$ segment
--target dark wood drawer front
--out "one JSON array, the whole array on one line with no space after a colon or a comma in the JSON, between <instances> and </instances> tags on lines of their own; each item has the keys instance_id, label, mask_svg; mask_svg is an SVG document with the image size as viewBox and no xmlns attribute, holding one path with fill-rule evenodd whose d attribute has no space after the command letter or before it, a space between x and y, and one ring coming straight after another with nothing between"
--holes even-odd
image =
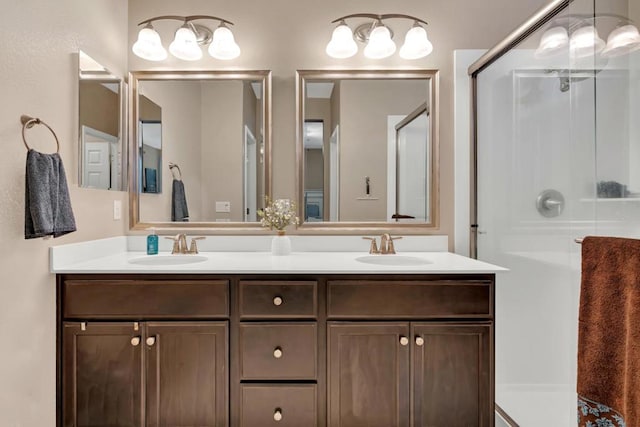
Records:
<instances>
[{"instance_id":1,"label":"dark wood drawer front","mask_svg":"<svg viewBox=\"0 0 640 427\"><path fill-rule=\"evenodd\" d=\"M223 280L203 281L100 280L100 281L71 280L64 283L64 317L69 318L121 319L128 318L136 319L207 318L219 318L228 317L229 312L228 281Z\"/></svg>"},{"instance_id":2,"label":"dark wood drawer front","mask_svg":"<svg viewBox=\"0 0 640 427\"><path fill-rule=\"evenodd\" d=\"M316 392L315 384L293 385L250 385L246 384L241 386L241 416L240 427L266 427L270 426L285 427L317 427Z\"/></svg>"},{"instance_id":3,"label":"dark wood drawer front","mask_svg":"<svg viewBox=\"0 0 640 427\"><path fill-rule=\"evenodd\" d=\"M492 316L492 287L490 281L371 281L350 280L346 281L328 281L328 318L407 318L487 318Z\"/></svg>"},{"instance_id":4,"label":"dark wood drawer front","mask_svg":"<svg viewBox=\"0 0 640 427\"><path fill-rule=\"evenodd\" d=\"M313 281L240 281L240 315L242 319L301 318L315 318L317 314L317 283Z\"/></svg>"},{"instance_id":5,"label":"dark wood drawer front","mask_svg":"<svg viewBox=\"0 0 640 427\"><path fill-rule=\"evenodd\" d=\"M252 323L240 325L241 378L247 380L312 380L316 378L317 354L317 328L315 323L283 323L275 324Z\"/></svg>"}]
</instances>

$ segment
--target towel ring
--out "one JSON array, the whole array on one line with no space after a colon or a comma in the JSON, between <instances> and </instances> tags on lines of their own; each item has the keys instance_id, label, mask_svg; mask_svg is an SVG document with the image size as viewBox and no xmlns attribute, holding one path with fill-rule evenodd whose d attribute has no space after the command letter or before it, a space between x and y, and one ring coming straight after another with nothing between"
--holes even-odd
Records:
<instances>
[{"instance_id":1,"label":"towel ring","mask_svg":"<svg viewBox=\"0 0 640 427\"><path fill-rule=\"evenodd\" d=\"M175 179L175 174L173 173L173 169L176 168L178 170L179 174L179 180L182 180L182 174L180 169L178 165L174 163L170 162L169 163L169 167L172 172L172 173Z\"/></svg>"},{"instance_id":2,"label":"towel ring","mask_svg":"<svg viewBox=\"0 0 640 427\"><path fill-rule=\"evenodd\" d=\"M23 142L27 150L31 150L26 140L25 130L30 129L37 124L41 124L48 128L54 137L56 141L57 148L56 153L59 153L60 146L58 138L54 131L49 125L42 121L38 118L34 118L26 115L22 115L20 120L23 125L22 130L22 136Z\"/></svg>"}]
</instances>

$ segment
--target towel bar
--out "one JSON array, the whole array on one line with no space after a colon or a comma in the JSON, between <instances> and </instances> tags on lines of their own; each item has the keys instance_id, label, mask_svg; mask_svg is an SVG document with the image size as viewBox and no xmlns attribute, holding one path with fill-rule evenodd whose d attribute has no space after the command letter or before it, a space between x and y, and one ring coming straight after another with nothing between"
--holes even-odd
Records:
<instances>
[{"instance_id":1,"label":"towel bar","mask_svg":"<svg viewBox=\"0 0 640 427\"><path fill-rule=\"evenodd\" d=\"M37 124L41 124L48 128L53 135L56 141L57 148L56 153L60 153L59 152L60 147L58 138L56 134L52 128L42 120L38 118L31 117L26 115L22 115L20 119L23 126L22 129L22 136L23 142L27 150L31 150L26 140L25 130L31 128Z\"/></svg>"}]
</instances>

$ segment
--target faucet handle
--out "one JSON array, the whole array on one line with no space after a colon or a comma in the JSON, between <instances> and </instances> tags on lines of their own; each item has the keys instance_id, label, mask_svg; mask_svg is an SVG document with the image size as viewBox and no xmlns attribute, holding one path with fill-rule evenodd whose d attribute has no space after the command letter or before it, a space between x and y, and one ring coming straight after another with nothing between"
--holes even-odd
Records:
<instances>
[{"instance_id":1,"label":"faucet handle","mask_svg":"<svg viewBox=\"0 0 640 427\"><path fill-rule=\"evenodd\" d=\"M387 253L390 254L396 254L396 253L393 241L396 240L402 239L402 236L394 237L389 236L387 246Z\"/></svg>"},{"instance_id":2,"label":"faucet handle","mask_svg":"<svg viewBox=\"0 0 640 427\"><path fill-rule=\"evenodd\" d=\"M165 238L173 241L174 243L173 242L172 254L176 254L180 253L180 235L175 235L177 236L165 236Z\"/></svg>"},{"instance_id":3,"label":"faucet handle","mask_svg":"<svg viewBox=\"0 0 640 427\"><path fill-rule=\"evenodd\" d=\"M361 237L365 240L370 240L371 242L369 253L372 254L379 254L380 252L378 248L376 238L374 237Z\"/></svg>"},{"instance_id":4,"label":"faucet handle","mask_svg":"<svg viewBox=\"0 0 640 427\"><path fill-rule=\"evenodd\" d=\"M206 237L204 236L199 236L197 237L192 237L191 240L190 247L188 252L191 254L198 254L197 241L206 239Z\"/></svg>"}]
</instances>

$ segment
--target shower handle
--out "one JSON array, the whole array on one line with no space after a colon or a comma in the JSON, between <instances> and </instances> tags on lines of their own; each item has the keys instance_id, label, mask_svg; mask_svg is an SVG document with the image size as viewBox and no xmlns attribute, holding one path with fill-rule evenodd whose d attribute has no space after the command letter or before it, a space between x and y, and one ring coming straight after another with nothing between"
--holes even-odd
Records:
<instances>
[{"instance_id":1,"label":"shower handle","mask_svg":"<svg viewBox=\"0 0 640 427\"><path fill-rule=\"evenodd\" d=\"M551 218L559 216L563 211L565 204L565 200L563 195L558 190L548 189L543 191L537 196L536 203L537 211L544 217Z\"/></svg>"}]
</instances>

